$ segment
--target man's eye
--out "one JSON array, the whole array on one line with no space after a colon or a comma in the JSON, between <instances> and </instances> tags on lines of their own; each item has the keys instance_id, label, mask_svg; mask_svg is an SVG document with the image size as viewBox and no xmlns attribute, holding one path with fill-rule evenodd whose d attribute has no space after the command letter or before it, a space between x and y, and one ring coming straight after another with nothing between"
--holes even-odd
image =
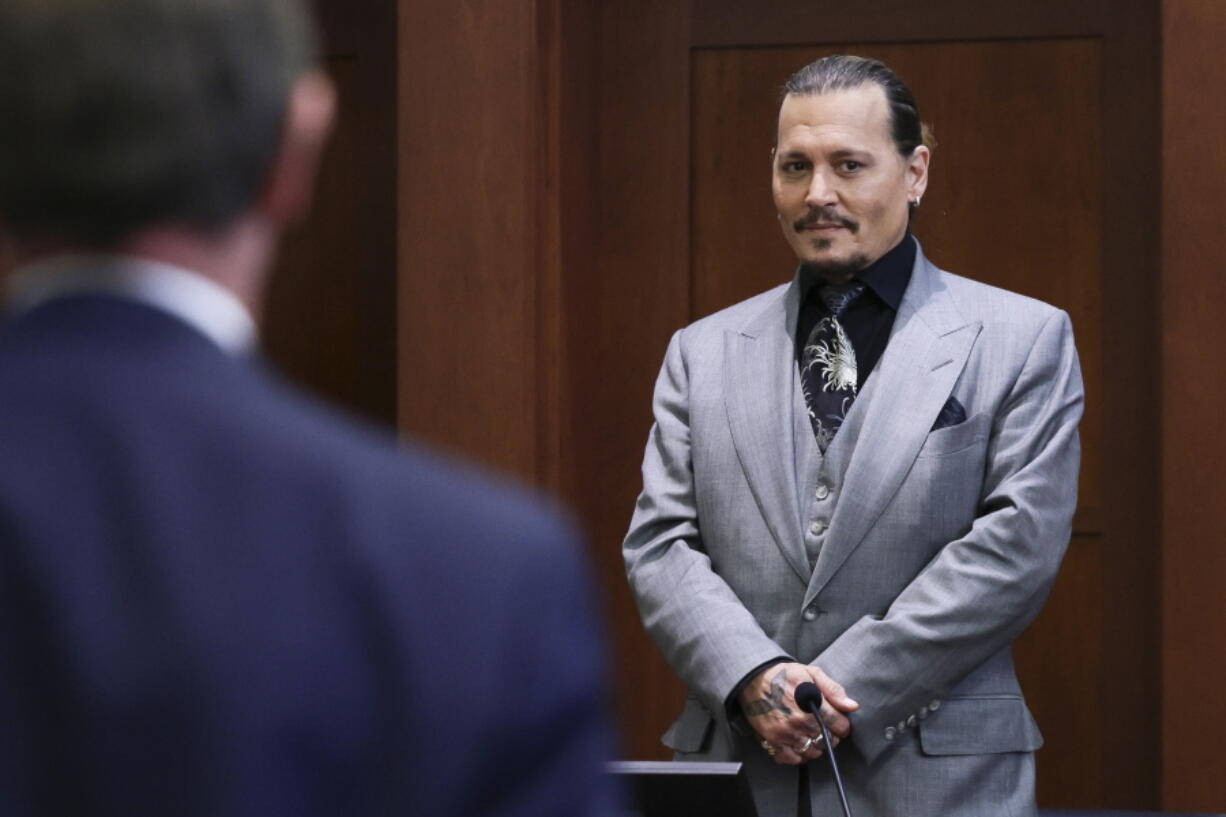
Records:
<instances>
[{"instance_id":1,"label":"man's eye","mask_svg":"<svg viewBox=\"0 0 1226 817\"><path fill-rule=\"evenodd\" d=\"M807 167L807 163L799 160L785 162L783 165L784 172L793 173L803 172Z\"/></svg>"},{"instance_id":2,"label":"man's eye","mask_svg":"<svg viewBox=\"0 0 1226 817\"><path fill-rule=\"evenodd\" d=\"M842 163L843 170L847 172L854 172L862 167L862 163L852 160L847 160Z\"/></svg>"}]
</instances>

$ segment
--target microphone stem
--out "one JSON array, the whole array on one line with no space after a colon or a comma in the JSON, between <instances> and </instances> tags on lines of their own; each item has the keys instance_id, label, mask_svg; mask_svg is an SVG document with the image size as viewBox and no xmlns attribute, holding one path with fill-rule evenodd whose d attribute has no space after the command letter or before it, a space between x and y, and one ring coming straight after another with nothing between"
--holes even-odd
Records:
<instances>
[{"instance_id":1,"label":"microphone stem","mask_svg":"<svg viewBox=\"0 0 1226 817\"><path fill-rule=\"evenodd\" d=\"M826 750L824 754L828 756L836 788L845 817L851 817L851 813L831 741L831 737L827 727L820 715L820 707L811 707L811 712L817 718Z\"/></svg>"}]
</instances>

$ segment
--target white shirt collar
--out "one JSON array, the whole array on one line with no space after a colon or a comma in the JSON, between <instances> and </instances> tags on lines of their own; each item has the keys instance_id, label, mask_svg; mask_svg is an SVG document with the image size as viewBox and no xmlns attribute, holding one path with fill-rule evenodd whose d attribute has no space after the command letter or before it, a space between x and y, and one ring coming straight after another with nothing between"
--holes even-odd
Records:
<instances>
[{"instance_id":1,"label":"white shirt collar","mask_svg":"<svg viewBox=\"0 0 1226 817\"><path fill-rule=\"evenodd\" d=\"M68 295L92 293L112 295L139 302L173 315L203 334L228 353L238 355L250 352L256 344L256 326L251 316L238 298L222 286L201 275L180 267L147 259L116 255L93 254L59 256L25 266L15 271L9 282L10 305L17 310L29 309L50 300Z\"/></svg>"}]
</instances>

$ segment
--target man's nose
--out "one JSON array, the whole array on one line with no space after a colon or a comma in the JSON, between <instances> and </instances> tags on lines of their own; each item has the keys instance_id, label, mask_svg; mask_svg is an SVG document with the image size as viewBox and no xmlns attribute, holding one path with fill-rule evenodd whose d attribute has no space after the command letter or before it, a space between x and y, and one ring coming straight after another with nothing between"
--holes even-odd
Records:
<instances>
[{"instance_id":1,"label":"man's nose","mask_svg":"<svg viewBox=\"0 0 1226 817\"><path fill-rule=\"evenodd\" d=\"M806 205L813 209L827 207L837 204L837 193L834 185L825 171L818 169L813 174L805 200Z\"/></svg>"}]
</instances>

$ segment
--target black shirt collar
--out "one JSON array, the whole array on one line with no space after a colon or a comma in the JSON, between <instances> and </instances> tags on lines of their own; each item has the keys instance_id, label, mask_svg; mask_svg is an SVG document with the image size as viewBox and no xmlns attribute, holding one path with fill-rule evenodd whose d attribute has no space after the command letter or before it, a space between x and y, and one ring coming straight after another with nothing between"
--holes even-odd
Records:
<instances>
[{"instance_id":1,"label":"black shirt collar","mask_svg":"<svg viewBox=\"0 0 1226 817\"><path fill-rule=\"evenodd\" d=\"M855 278L864 282L884 303L897 312L912 273L916 252L916 243L908 230L902 240L894 247L870 265L856 274ZM802 267L801 274L803 296L806 298L819 278L813 272Z\"/></svg>"}]
</instances>

